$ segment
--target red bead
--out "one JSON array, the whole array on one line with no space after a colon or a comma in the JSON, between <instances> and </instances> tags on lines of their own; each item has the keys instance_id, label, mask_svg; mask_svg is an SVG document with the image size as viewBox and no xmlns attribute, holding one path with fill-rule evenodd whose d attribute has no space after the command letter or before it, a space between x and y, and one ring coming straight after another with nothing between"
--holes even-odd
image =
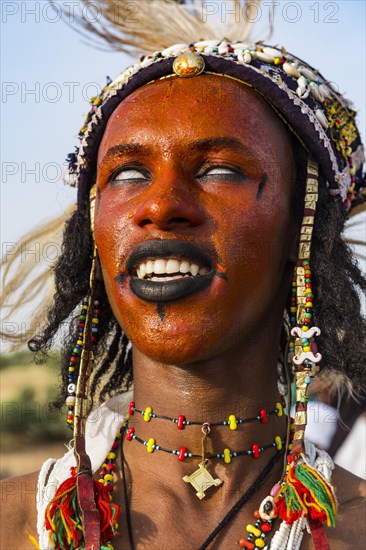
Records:
<instances>
[{"instance_id":1,"label":"red bead","mask_svg":"<svg viewBox=\"0 0 366 550\"><path fill-rule=\"evenodd\" d=\"M253 458L258 459L260 455L259 448L258 444L253 444L251 448L253 455L252 453Z\"/></svg>"},{"instance_id":2,"label":"red bead","mask_svg":"<svg viewBox=\"0 0 366 550\"><path fill-rule=\"evenodd\" d=\"M100 476L102 477L103 476L107 473L103 468L100 472Z\"/></svg>"},{"instance_id":3,"label":"red bead","mask_svg":"<svg viewBox=\"0 0 366 550\"><path fill-rule=\"evenodd\" d=\"M240 539L239 543L241 547L245 548L249 550L253 550L255 549L255 545L249 541L245 539Z\"/></svg>"},{"instance_id":4,"label":"red bead","mask_svg":"<svg viewBox=\"0 0 366 550\"><path fill-rule=\"evenodd\" d=\"M178 458L179 461L185 461L183 460L187 457L185 457L185 454L187 450L185 447L181 447L179 451Z\"/></svg>"},{"instance_id":5,"label":"red bead","mask_svg":"<svg viewBox=\"0 0 366 550\"><path fill-rule=\"evenodd\" d=\"M133 401L131 402L130 403L128 411L128 414L132 416L133 414L134 416L134 412L133 408L135 407L135 402Z\"/></svg>"},{"instance_id":6,"label":"red bead","mask_svg":"<svg viewBox=\"0 0 366 550\"><path fill-rule=\"evenodd\" d=\"M185 425L184 424L185 420L185 416L179 414L177 424L177 428L181 430L184 429Z\"/></svg>"},{"instance_id":7,"label":"red bead","mask_svg":"<svg viewBox=\"0 0 366 550\"><path fill-rule=\"evenodd\" d=\"M109 472L114 470L115 469L115 465L111 463L106 465L106 470Z\"/></svg>"},{"instance_id":8,"label":"red bead","mask_svg":"<svg viewBox=\"0 0 366 550\"><path fill-rule=\"evenodd\" d=\"M105 487L106 488L108 492L112 492L113 490L113 485L111 484L106 484Z\"/></svg>"},{"instance_id":9,"label":"red bead","mask_svg":"<svg viewBox=\"0 0 366 550\"><path fill-rule=\"evenodd\" d=\"M115 441L112 446L112 448L113 450L118 449L119 445L119 444Z\"/></svg>"},{"instance_id":10,"label":"red bead","mask_svg":"<svg viewBox=\"0 0 366 550\"><path fill-rule=\"evenodd\" d=\"M261 527L261 530L266 533L270 532L272 528L270 524L268 523L263 523Z\"/></svg>"},{"instance_id":11,"label":"red bead","mask_svg":"<svg viewBox=\"0 0 366 550\"><path fill-rule=\"evenodd\" d=\"M134 433L135 433L135 429L132 427L127 430L126 438L128 441L132 441Z\"/></svg>"},{"instance_id":12,"label":"red bead","mask_svg":"<svg viewBox=\"0 0 366 550\"><path fill-rule=\"evenodd\" d=\"M261 515L260 517L259 510L255 510L254 514L253 514L256 519L260 519Z\"/></svg>"},{"instance_id":13,"label":"red bead","mask_svg":"<svg viewBox=\"0 0 366 550\"><path fill-rule=\"evenodd\" d=\"M261 423L266 423L268 420L267 413L265 409L261 409L263 410L260 410Z\"/></svg>"},{"instance_id":14,"label":"red bead","mask_svg":"<svg viewBox=\"0 0 366 550\"><path fill-rule=\"evenodd\" d=\"M77 358L73 356L70 358L70 362L73 363L75 363L77 360Z\"/></svg>"}]
</instances>

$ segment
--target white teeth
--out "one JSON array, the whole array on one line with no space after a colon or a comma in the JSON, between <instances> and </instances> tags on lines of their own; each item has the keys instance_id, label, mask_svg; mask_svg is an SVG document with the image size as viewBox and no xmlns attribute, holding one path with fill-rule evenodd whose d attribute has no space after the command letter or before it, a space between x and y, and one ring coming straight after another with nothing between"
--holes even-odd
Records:
<instances>
[{"instance_id":1,"label":"white teeth","mask_svg":"<svg viewBox=\"0 0 366 550\"><path fill-rule=\"evenodd\" d=\"M178 273L180 270L180 264L178 260L173 259L169 259L167 262L166 269L166 273L170 274L173 273Z\"/></svg>"},{"instance_id":2,"label":"white teeth","mask_svg":"<svg viewBox=\"0 0 366 550\"><path fill-rule=\"evenodd\" d=\"M144 278L144 277L146 274L146 264L142 263L141 265L140 263L140 278Z\"/></svg>"},{"instance_id":3,"label":"white teeth","mask_svg":"<svg viewBox=\"0 0 366 550\"><path fill-rule=\"evenodd\" d=\"M180 267L179 269L180 273L188 273L190 270L190 263L188 261L184 260L180 262Z\"/></svg>"},{"instance_id":4,"label":"white teeth","mask_svg":"<svg viewBox=\"0 0 366 550\"><path fill-rule=\"evenodd\" d=\"M175 276L157 277L152 276L149 280L157 282L166 282L181 279L185 277L182 275L175 275Z\"/></svg>"},{"instance_id":5,"label":"white teeth","mask_svg":"<svg viewBox=\"0 0 366 550\"><path fill-rule=\"evenodd\" d=\"M151 259L141 263L136 269L136 274L138 278L143 279L148 276L149 280L167 281L181 278L185 276L192 276L203 275L209 273L209 269L205 267L200 267L198 264L192 263L188 260L180 260L172 258L166 259L159 258L151 260ZM155 277L155 275L159 275L161 277ZM174 274L176 274L171 277L168 276Z\"/></svg>"},{"instance_id":6,"label":"white teeth","mask_svg":"<svg viewBox=\"0 0 366 550\"><path fill-rule=\"evenodd\" d=\"M195 264L191 264L190 269L191 274L194 276L196 276L198 274L199 270L199 266Z\"/></svg>"},{"instance_id":7,"label":"white teeth","mask_svg":"<svg viewBox=\"0 0 366 550\"><path fill-rule=\"evenodd\" d=\"M167 261L163 259L157 259L154 261L154 265L153 272L156 274L162 274L166 273L166 267Z\"/></svg>"}]
</instances>

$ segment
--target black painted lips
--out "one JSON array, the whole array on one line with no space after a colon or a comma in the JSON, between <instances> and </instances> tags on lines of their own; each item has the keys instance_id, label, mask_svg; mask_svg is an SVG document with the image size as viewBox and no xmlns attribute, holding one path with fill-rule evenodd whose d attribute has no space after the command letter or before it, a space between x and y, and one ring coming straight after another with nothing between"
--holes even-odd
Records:
<instances>
[{"instance_id":1,"label":"black painted lips","mask_svg":"<svg viewBox=\"0 0 366 550\"><path fill-rule=\"evenodd\" d=\"M214 273L213 265L209 259L200 248L188 242L176 240L149 240L142 243L135 248L130 255L127 262L127 271L130 277L130 288L134 294L145 301L163 303L175 301L191 295L208 287L211 283L213 279ZM140 263L151 258L167 257L169 256L177 258L188 259L201 265L209 269L209 273L181 279L176 281L160 282L136 278L136 269Z\"/></svg>"}]
</instances>

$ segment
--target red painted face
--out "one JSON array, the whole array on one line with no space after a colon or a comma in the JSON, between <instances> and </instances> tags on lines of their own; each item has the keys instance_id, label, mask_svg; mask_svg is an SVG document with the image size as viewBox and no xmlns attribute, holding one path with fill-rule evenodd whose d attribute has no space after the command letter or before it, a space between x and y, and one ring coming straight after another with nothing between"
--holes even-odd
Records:
<instances>
[{"instance_id":1,"label":"red painted face","mask_svg":"<svg viewBox=\"0 0 366 550\"><path fill-rule=\"evenodd\" d=\"M170 78L149 84L135 92L122 102L110 118L99 149L97 178L98 194L95 224L95 236L107 293L116 318L136 347L149 357L167 363L185 364L211 358L241 345L264 323L279 321L289 291L295 234L290 207L295 173L291 142L285 126L264 100L246 86L233 80L212 75L202 75L191 79ZM188 295L163 302L149 300L131 290L131 280L138 280L136 268L148 260L155 262L154 254L137 258L132 267L128 263L131 253L140 244L151 240L179 241L193 245L202 253L204 259L190 258L188 253L173 252L162 259L179 261L179 270L196 263L201 274L209 272L210 283ZM156 281L155 286L169 283ZM156 276L159 268L153 263Z\"/></svg>"}]
</instances>

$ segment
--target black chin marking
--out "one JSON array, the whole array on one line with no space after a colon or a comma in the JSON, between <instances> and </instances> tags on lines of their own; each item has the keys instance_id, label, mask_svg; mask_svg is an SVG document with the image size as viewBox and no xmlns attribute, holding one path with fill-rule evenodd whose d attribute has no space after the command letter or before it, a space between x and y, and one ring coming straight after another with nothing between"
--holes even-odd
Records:
<instances>
[{"instance_id":1,"label":"black chin marking","mask_svg":"<svg viewBox=\"0 0 366 550\"><path fill-rule=\"evenodd\" d=\"M265 186L267 181L267 175L265 174L262 175L258 188L256 196L256 201L260 200Z\"/></svg>"},{"instance_id":2,"label":"black chin marking","mask_svg":"<svg viewBox=\"0 0 366 550\"><path fill-rule=\"evenodd\" d=\"M164 321L165 315L165 308L164 304L163 304L159 302L157 305L157 312L161 321Z\"/></svg>"}]
</instances>

